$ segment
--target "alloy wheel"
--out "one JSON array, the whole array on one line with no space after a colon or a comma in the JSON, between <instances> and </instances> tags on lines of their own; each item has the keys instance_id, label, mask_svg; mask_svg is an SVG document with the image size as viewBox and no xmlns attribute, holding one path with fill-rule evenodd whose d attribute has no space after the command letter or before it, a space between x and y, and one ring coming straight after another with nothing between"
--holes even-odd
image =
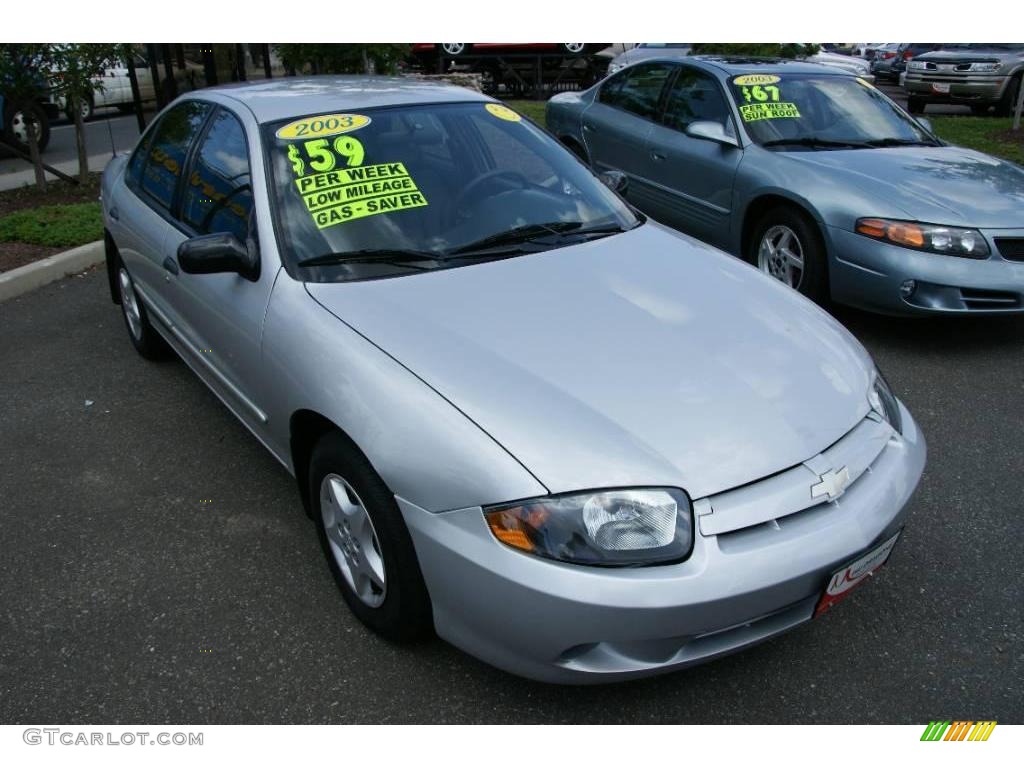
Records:
<instances>
[{"instance_id":1,"label":"alloy wheel","mask_svg":"<svg viewBox=\"0 0 1024 768\"><path fill-rule=\"evenodd\" d=\"M330 548L338 568L351 590L363 603L372 608L380 607L386 596L386 574L378 537L364 504L350 483L337 474L328 474L320 484L320 503L322 520Z\"/></svg>"},{"instance_id":2,"label":"alloy wheel","mask_svg":"<svg viewBox=\"0 0 1024 768\"><path fill-rule=\"evenodd\" d=\"M142 320L137 296L131 279L125 268L121 267L119 271L119 280L122 308L129 327L130 332L137 341L142 339Z\"/></svg>"},{"instance_id":3,"label":"alloy wheel","mask_svg":"<svg viewBox=\"0 0 1024 768\"><path fill-rule=\"evenodd\" d=\"M464 52L466 45L465 43L442 43L441 46L445 53L452 56L458 56Z\"/></svg>"},{"instance_id":4,"label":"alloy wheel","mask_svg":"<svg viewBox=\"0 0 1024 768\"><path fill-rule=\"evenodd\" d=\"M762 271L795 289L800 287L804 271L804 253L802 245L795 232L785 225L773 225L765 231L758 249L758 266Z\"/></svg>"}]
</instances>

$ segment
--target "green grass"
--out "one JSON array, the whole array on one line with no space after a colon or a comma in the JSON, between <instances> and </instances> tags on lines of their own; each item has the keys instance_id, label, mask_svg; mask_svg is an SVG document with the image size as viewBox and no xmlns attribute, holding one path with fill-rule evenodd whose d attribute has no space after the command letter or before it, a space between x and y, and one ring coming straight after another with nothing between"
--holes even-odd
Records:
<instances>
[{"instance_id":1,"label":"green grass","mask_svg":"<svg viewBox=\"0 0 1024 768\"><path fill-rule=\"evenodd\" d=\"M0 242L16 242L55 247L68 247L81 245L101 239L103 235L103 226L100 205L97 201L62 205L51 205L17 211L0 217Z\"/></svg>"},{"instance_id":2,"label":"green grass","mask_svg":"<svg viewBox=\"0 0 1024 768\"><path fill-rule=\"evenodd\" d=\"M539 101L512 100L506 103L511 107L522 114L528 117L541 126L545 126L545 102Z\"/></svg>"},{"instance_id":3,"label":"green grass","mask_svg":"<svg viewBox=\"0 0 1024 768\"><path fill-rule=\"evenodd\" d=\"M1024 125L1015 138L1011 138L1012 118L956 116L934 116L928 118L939 136L948 142L973 149L1022 164L1024 164Z\"/></svg>"},{"instance_id":4,"label":"green grass","mask_svg":"<svg viewBox=\"0 0 1024 768\"><path fill-rule=\"evenodd\" d=\"M970 148L1019 163L1024 165L1024 127L1020 130L1018 139L1009 138L1013 120L1009 118L960 116L929 116L936 133L941 137L951 143ZM541 125L545 125L544 102L534 101L515 100L507 103L513 108Z\"/></svg>"}]
</instances>

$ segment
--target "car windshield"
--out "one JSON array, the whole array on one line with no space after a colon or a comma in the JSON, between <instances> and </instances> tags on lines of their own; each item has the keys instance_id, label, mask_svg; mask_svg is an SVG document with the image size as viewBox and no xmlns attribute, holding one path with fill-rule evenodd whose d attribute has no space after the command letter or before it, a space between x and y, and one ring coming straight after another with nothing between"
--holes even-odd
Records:
<instances>
[{"instance_id":1,"label":"car windshield","mask_svg":"<svg viewBox=\"0 0 1024 768\"><path fill-rule=\"evenodd\" d=\"M422 270L461 266L489 258L502 258L572 244L630 229L642 220L613 192L553 138L509 108L495 103L470 102L381 108L309 116L267 125L265 136L271 163L279 243L288 264L303 270L302 278L311 281L337 281L386 277Z\"/></svg>"},{"instance_id":2,"label":"car windshield","mask_svg":"<svg viewBox=\"0 0 1024 768\"><path fill-rule=\"evenodd\" d=\"M818 150L923 144L932 146L936 141L909 116L866 81L849 76L812 74L758 74L734 76L729 83L744 125L752 140L763 146L784 149Z\"/></svg>"}]
</instances>

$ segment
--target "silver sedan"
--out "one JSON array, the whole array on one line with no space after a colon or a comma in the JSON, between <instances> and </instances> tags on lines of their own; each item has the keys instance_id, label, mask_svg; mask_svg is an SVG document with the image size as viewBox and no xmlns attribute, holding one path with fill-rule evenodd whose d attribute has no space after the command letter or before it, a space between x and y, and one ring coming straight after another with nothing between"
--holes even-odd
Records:
<instances>
[{"instance_id":1,"label":"silver sedan","mask_svg":"<svg viewBox=\"0 0 1024 768\"><path fill-rule=\"evenodd\" d=\"M173 349L292 474L346 604L365 625L390 638L411 639L433 632L500 668L543 681L611 681L677 669L746 647L805 622L840 600L884 563L895 545L925 461L925 439L859 343L814 304L749 265L644 218L614 193L615 175L597 177L546 133L506 106L464 89L397 79L313 78L209 89L182 97L160 113L129 158L115 158L105 171L102 190L111 296L121 306L132 345L147 359Z\"/></svg>"}]
</instances>

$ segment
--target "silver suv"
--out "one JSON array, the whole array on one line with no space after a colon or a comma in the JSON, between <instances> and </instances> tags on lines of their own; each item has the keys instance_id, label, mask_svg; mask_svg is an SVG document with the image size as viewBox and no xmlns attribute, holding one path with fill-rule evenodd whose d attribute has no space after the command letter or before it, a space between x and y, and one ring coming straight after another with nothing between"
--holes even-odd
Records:
<instances>
[{"instance_id":1,"label":"silver suv","mask_svg":"<svg viewBox=\"0 0 1024 768\"><path fill-rule=\"evenodd\" d=\"M977 114L985 114L994 105L999 115L1011 115L1019 93L1024 72L1024 43L975 43L971 44L946 44L942 49L921 55L908 62L905 85L908 96L908 107L911 112L921 113L929 103L962 104L969 106Z\"/></svg>"}]
</instances>

